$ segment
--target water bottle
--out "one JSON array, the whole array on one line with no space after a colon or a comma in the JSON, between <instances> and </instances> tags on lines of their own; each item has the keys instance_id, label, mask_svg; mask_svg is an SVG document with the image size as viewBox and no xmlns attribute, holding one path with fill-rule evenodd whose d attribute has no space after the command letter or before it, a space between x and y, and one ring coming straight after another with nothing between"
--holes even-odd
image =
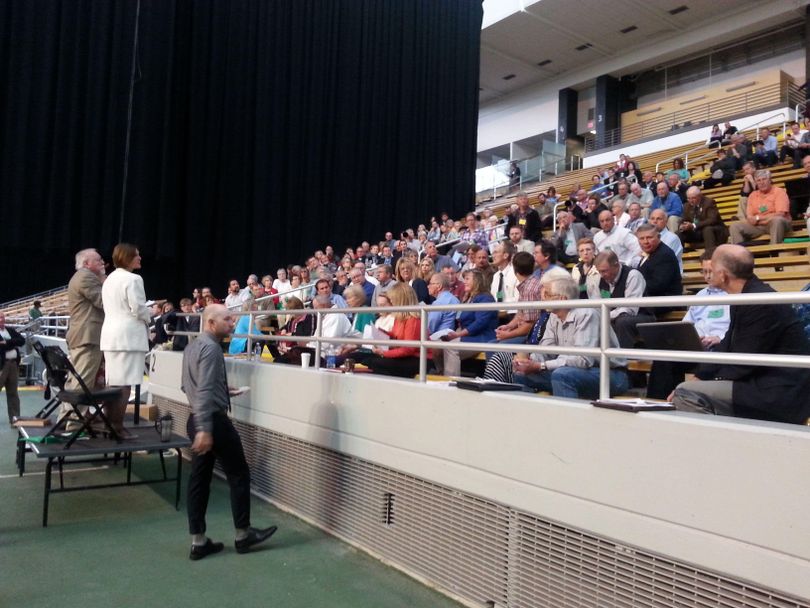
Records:
<instances>
[{"instance_id":1,"label":"water bottle","mask_svg":"<svg viewBox=\"0 0 810 608\"><path fill-rule=\"evenodd\" d=\"M263 348L263 343L260 341L256 341L258 342L254 342L253 349L255 358L257 359L261 359L262 352Z\"/></svg>"},{"instance_id":2,"label":"water bottle","mask_svg":"<svg viewBox=\"0 0 810 608\"><path fill-rule=\"evenodd\" d=\"M328 369L332 369L336 368L336 354L335 347L329 343L326 347L326 366Z\"/></svg>"}]
</instances>

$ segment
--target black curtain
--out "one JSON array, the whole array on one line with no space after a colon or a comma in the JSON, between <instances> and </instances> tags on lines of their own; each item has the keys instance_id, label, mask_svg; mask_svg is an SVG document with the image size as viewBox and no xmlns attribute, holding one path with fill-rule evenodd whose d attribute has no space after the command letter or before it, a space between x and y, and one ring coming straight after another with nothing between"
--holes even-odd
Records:
<instances>
[{"instance_id":1,"label":"black curtain","mask_svg":"<svg viewBox=\"0 0 810 608\"><path fill-rule=\"evenodd\" d=\"M205 283L222 296L227 278L274 272L277 267L302 260L315 249L331 243L338 252L363 240L379 240L385 231L413 227L444 210L457 218L473 206L481 0L6 0L0 6L0 189L2 216L0 301L66 283L72 271L72 254L84 247L97 247L107 260L118 238L138 244L144 259L144 274L148 297L178 297Z\"/></svg>"}]
</instances>

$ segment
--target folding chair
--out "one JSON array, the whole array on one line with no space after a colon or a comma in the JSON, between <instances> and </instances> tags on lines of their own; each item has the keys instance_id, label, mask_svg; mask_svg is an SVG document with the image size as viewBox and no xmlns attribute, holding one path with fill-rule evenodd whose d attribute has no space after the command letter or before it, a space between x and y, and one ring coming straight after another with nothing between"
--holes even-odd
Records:
<instances>
[{"instance_id":1,"label":"folding chair","mask_svg":"<svg viewBox=\"0 0 810 608\"><path fill-rule=\"evenodd\" d=\"M65 427L68 421L73 419L71 415L75 413L79 427L69 435L64 447L69 448L83 432L87 432L90 436L94 437L98 434L92 425L98 417L103 422L107 433L119 443L121 438L102 411L102 407L105 402L119 398L122 394L119 387L90 390L75 369L62 349L57 346L44 346L40 344L37 350L40 354L48 372L49 382L53 382L59 390L55 397L60 403L65 403L71 406L72 410L64 414L46 434L48 436ZM79 389L70 390L65 388L66 380L72 376L79 385ZM86 413L81 412L80 405L89 408Z\"/></svg>"},{"instance_id":2,"label":"folding chair","mask_svg":"<svg viewBox=\"0 0 810 608\"><path fill-rule=\"evenodd\" d=\"M44 398L48 400L47 402L35 416L38 418L48 418L63 403L57 398L57 394L65 384L66 379L63 376L61 379L52 377L51 373L46 371L46 384L44 394ZM45 361L44 346L38 341L33 341L32 344L35 351L43 362Z\"/></svg>"}]
</instances>

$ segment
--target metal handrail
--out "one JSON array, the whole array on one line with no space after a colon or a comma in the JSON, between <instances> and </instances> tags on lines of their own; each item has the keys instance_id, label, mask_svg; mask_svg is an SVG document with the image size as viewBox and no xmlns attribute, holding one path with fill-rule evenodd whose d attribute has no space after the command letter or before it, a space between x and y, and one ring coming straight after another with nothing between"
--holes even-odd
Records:
<instances>
[{"instance_id":1,"label":"metal handrail","mask_svg":"<svg viewBox=\"0 0 810 608\"><path fill-rule=\"evenodd\" d=\"M691 149L684 153L680 153L668 158L666 158L656 163L655 169L656 173L659 172L660 165L666 162L670 162L678 158L684 157L684 167L688 169L689 161L689 154L699 150L705 150L707 146L705 143ZM737 132L742 132L756 127L758 137L759 127L762 123L767 122L777 117L782 117L782 126L784 131L787 116L784 111L780 111L745 127L739 128ZM716 148L714 151L700 156L692 161L701 160L716 153Z\"/></svg>"},{"instance_id":2,"label":"metal handrail","mask_svg":"<svg viewBox=\"0 0 810 608\"><path fill-rule=\"evenodd\" d=\"M0 309L6 308L21 303L34 300L54 294L58 292L65 291L67 290L67 284L59 287L54 288L16 299L2 303L0 303Z\"/></svg>"},{"instance_id":3,"label":"metal handrail","mask_svg":"<svg viewBox=\"0 0 810 608\"><path fill-rule=\"evenodd\" d=\"M316 365L320 366L321 344L369 344L377 346L402 346L420 349L420 363L419 382L426 382L426 358L428 349L503 352L583 355L599 358L600 374L600 398L609 398L609 357L682 362L721 363L764 366L810 367L810 356L774 355L751 353L722 353L699 351L676 351L610 348L610 323L609 310L618 307L680 307L696 305L810 304L810 292L735 294L704 296L679 296L553 301L554 308L600 308L600 343L598 347L542 347L535 345L471 342L445 342L428 340L426 335L427 315L431 312L456 311L487 311L504 309L504 303L344 308L340 309L308 309L293 311L297 315L316 315L317 329L322 327L321 319L324 314L418 312L422 323L420 340L377 340L362 338L323 338L318 329L315 336L294 336L243 334L233 334L238 338L248 338L248 357L254 357L253 342L273 341L316 342ZM549 308L549 301L510 302L508 308L518 310L543 310ZM272 314L290 314L290 311L246 311L236 314L258 316ZM176 332L176 335L195 335L200 332Z\"/></svg>"},{"instance_id":4,"label":"metal handrail","mask_svg":"<svg viewBox=\"0 0 810 608\"><path fill-rule=\"evenodd\" d=\"M460 237L446 242L435 243L437 249L444 246L457 244L461 242L471 242ZM499 223L492 227L482 229L486 231L494 230L500 227L508 225L508 220ZM488 244L502 240L504 238L499 238L497 239L489 239Z\"/></svg>"}]
</instances>

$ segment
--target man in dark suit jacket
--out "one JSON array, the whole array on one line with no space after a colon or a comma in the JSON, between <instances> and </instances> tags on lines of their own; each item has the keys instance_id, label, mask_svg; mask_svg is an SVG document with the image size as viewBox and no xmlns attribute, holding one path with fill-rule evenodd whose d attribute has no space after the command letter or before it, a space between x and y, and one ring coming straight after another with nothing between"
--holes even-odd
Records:
<instances>
[{"instance_id":1,"label":"man in dark suit jacket","mask_svg":"<svg viewBox=\"0 0 810 608\"><path fill-rule=\"evenodd\" d=\"M0 311L0 390L6 388L7 405L9 424L13 422L14 417L20 416L20 402L18 394L18 387L20 352L19 348L25 345L25 339L14 329L5 325L5 314Z\"/></svg>"},{"instance_id":2,"label":"man in dark suit jacket","mask_svg":"<svg viewBox=\"0 0 810 608\"><path fill-rule=\"evenodd\" d=\"M638 268L645 280L646 284L645 296L670 296L683 294L682 278L677 258L673 250L661 241L660 234L653 224L644 224L637 229L636 234L643 253L643 258ZM638 315L624 315L616 319L614 323L614 328L622 348L633 348L638 339L636 324L641 323L654 322L657 314L665 314L673 309L664 307L657 307L651 310L639 309Z\"/></svg>"},{"instance_id":3,"label":"man in dark suit jacket","mask_svg":"<svg viewBox=\"0 0 810 608\"><path fill-rule=\"evenodd\" d=\"M510 228L515 225L521 226L524 231L524 237L528 240L535 242L541 239L542 224L540 216L537 211L529 207L528 195L524 192L519 192L516 199L518 210L514 213L509 215L506 232L508 233Z\"/></svg>"},{"instance_id":4,"label":"man in dark suit jacket","mask_svg":"<svg viewBox=\"0 0 810 608\"><path fill-rule=\"evenodd\" d=\"M699 367L697 373L699 380L679 384L672 395L673 402L678 410L803 424L810 416L810 376L806 369L790 367L767 367L756 365L705 365ZM717 352L795 355L810 355L810 347L800 322L790 305L786 304L731 305L731 321L725 336L718 346ZM754 276L754 258L748 250L738 245L720 245L712 257L712 272L711 285L731 293L770 293L775 290Z\"/></svg>"},{"instance_id":5,"label":"man in dark suit jacket","mask_svg":"<svg viewBox=\"0 0 810 608\"><path fill-rule=\"evenodd\" d=\"M752 366L727 364L717 365L700 365L697 375L701 380L679 383L671 397L677 410L752 418L802 424L810 417L810 374L803 368ZM757 305L731 305L730 310L730 327L718 347L717 352L797 355L810 355L810 346L802 327L791 306L786 304L761 304ZM767 293L775 291L753 274L754 260L750 252L738 245L720 245L713 254L711 284L730 293Z\"/></svg>"},{"instance_id":6,"label":"man in dark suit jacket","mask_svg":"<svg viewBox=\"0 0 810 608\"><path fill-rule=\"evenodd\" d=\"M687 192L687 203L684 207L681 225L677 234L682 243L703 243L706 250L712 251L719 245L727 242L729 234L728 229L721 218L714 200L703 195L697 186L691 186Z\"/></svg>"}]
</instances>

